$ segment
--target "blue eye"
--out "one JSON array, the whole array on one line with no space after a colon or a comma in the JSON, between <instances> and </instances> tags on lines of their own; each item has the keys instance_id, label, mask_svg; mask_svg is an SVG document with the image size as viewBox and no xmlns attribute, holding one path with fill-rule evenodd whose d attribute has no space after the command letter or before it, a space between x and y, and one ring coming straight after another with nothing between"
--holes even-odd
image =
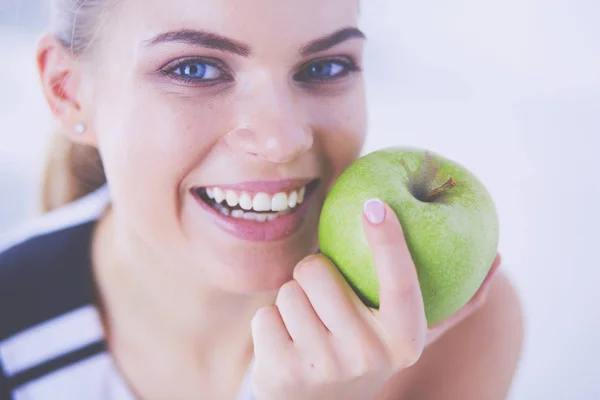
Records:
<instances>
[{"instance_id":1,"label":"blue eye","mask_svg":"<svg viewBox=\"0 0 600 400\"><path fill-rule=\"evenodd\" d=\"M355 71L359 71L359 67L350 59L345 57L342 59L329 59L319 60L306 65L294 77L295 80L303 82L316 82L333 81L343 77Z\"/></svg>"},{"instance_id":2,"label":"blue eye","mask_svg":"<svg viewBox=\"0 0 600 400\"><path fill-rule=\"evenodd\" d=\"M183 78L189 80L197 80L210 81L219 79L222 73L219 68L206 62L192 61L188 61L180 64L171 70L172 73L179 75Z\"/></svg>"},{"instance_id":3,"label":"blue eye","mask_svg":"<svg viewBox=\"0 0 600 400\"><path fill-rule=\"evenodd\" d=\"M310 66L308 71L311 76L318 79L325 79L336 76L345 70L345 66L339 63L331 62L324 62L320 63L316 63Z\"/></svg>"}]
</instances>

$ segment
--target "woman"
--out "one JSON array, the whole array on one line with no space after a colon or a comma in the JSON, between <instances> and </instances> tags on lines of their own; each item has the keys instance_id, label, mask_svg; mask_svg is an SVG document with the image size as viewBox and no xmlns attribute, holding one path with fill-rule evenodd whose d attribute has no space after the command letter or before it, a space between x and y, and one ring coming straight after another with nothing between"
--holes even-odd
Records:
<instances>
[{"instance_id":1,"label":"woman","mask_svg":"<svg viewBox=\"0 0 600 400\"><path fill-rule=\"evenodd\" d=\"M12 243L0 256L2 399L272 399L500 399L506 397L519 357L522 338L518 298L503 274L495 274L499 256L477 294L464 308L438 326L427 327L417 278L396 215L376 198L365 204L364 228L375 257L381 284L381 309L367 309L350 290L330 261L317 252L317 224L321 205L334 179L360 154L367 130L362 65L364 35L357 27L358 6L356 0L170 0L54 0L52 31L41 38L37 56L43 92L61 127L49 160L43 196L48 213L31 232Z\"/></svg>"}]
</instances>

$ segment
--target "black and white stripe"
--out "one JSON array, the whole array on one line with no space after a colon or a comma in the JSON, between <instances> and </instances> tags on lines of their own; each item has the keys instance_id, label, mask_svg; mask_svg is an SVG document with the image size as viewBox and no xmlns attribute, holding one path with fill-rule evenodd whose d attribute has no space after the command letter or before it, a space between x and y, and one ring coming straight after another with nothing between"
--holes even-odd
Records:
<instances>
[{"instance_id":1,"label":"black and white stripe","mask_svg":"<svg viewBox=\"0 0 600 400\"><path fill-rule=\"evenodd\" d=\"M90 245L94 223L108 203L108 189L104 188L83 199L46 215L8 239L0 247L0 400L91 399L106 399L111 386L118 388L118 376L105 348L104 335L94 297L91 270ZM120 398L131 400L129 395Z\"/></svg>"},{"instance_id":2,"label":"black and white stripe","mask_svg":"<svg viewBox=\"0 0 600 400\"><path fill-rule=\"evenodd\" d=\"M46 215L0 243L0 400L135 400L107 351L100 316L96 305L91 265L91 239L95 223L109 203L109 190L105 187L80 200ZM238 400L251 400L250 387L250 375L247 374Z\"/></svg>"}]
</instances>

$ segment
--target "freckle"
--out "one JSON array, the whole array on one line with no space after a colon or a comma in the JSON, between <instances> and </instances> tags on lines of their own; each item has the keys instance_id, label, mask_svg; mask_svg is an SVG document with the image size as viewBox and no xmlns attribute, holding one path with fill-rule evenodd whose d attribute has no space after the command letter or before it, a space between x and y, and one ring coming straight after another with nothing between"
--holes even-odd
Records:
<instances>
[{"instance_id":1,"label":"freckle","mask_svg":"<svg viewBox=\"0 0 600 400\"><path fill-rule=\"evenodd\" d=\"M314 365L312 362L310 365L311 369L314 369Z\"/></svg>"}]
</instances>

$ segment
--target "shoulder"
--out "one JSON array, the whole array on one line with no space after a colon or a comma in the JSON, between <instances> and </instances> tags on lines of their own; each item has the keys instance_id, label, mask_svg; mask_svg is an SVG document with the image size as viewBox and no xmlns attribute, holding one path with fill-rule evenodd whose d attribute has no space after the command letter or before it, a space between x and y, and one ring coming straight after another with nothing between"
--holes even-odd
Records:
<instances>
[{"instance_id":1,"label":"shoulder","mask_svg":"<svg viewBox=\"0 0 600 400\"><path fill-rule=\"evenodd\" d=\"M50 373L67 367L104 351L103 333L95 303L91 267L91 240L96 221L102 210L100 202L94 205L92 196L43 216L0 241L0 399L8 399L19 390L19 396L38 396L40 390L46 391L44 397L65 398L61 395L51 396L48 391L58 390L61 381L44 377L59 375Z\"/></svg>"},{"instance_id":2,"label":"shoulder","mask_svg":"<svg viewBox=\"0 0 600 400\"><path fill-rule=\"evenodd\" d=\"M479 310L446 333L439 339L425 350L419 362L397 381L397 392L405 394L405 398L416 398L426 400L444 398L448 399L473 400L485 399L498 400L507 398L520 360L524 337L524 324L521 300L513 284L505 274L499 272L492 281L489 294L485 303Z\"/></svg>"},{"instance_id":3,"label":"shoulder","mask_svg":"<svg viewBox=\"0 0 600 400\"><path fill-rule=\"evenodd\" d=\"M90 302L90 288L86 283L90 281L90 241L94 226L99 213L89 197L38 218L0 240L0 342L21 331Z\"/></svg>"},{"instance_id":4,"label":"shoulder","mask_svg":"<svg viewBox=\"0 0 600 400\"><path fill-rule=\"evenodd\" d=\"M89 301L89 291L82 283L88 281L89 275L87 266L89 262L89 240L92 224L86 223L32 237L0 252L0 340L5 339L27 328L83 305Z\"/></svg>"}]
</instances>

